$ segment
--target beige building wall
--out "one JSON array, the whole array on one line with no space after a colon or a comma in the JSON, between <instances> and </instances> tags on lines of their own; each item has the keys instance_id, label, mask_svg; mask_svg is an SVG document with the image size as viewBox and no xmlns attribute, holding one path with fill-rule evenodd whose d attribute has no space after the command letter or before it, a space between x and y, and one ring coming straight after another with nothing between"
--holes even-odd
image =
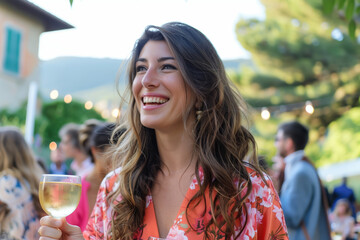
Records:
<instances>
[{"instance_id":1,"label":"beige building wall","mask_svg":"<svg viewBox=\"0 0 360 240\"><path fill-rule=\"evenodd\" d=\"M14 9L7 8L6 6L0 5L0 109L7 108L14 109L18 107L27 99L28 91L30 81L35 81L39 83L40 79L38 68L39 60L38 55L39 37L42 32L44 32L44 27L41 22L30 18ZM19 73L17 74L7 72L3 69L6 40L5 32L7 25L21 33L20 50L20 60Z\"/></svg>"}]
</instances>

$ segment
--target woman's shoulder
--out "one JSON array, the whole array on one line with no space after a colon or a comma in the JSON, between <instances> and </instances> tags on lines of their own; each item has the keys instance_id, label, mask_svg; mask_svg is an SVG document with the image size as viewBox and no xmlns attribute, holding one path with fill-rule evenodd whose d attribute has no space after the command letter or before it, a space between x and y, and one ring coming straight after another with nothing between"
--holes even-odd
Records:
<instances>
[{"instance_id":1,"label":"woman's shoulder","mask_svg":"<svg viewBox=\"0 0 360 240\"><path fill-rule=\"evenodd\" d=\"M0 173L0 189L18 189L22 189L23 187L19 179L9 172L4 172ZM14 191L9 191L12 192Z\"/></svg>"},{"instance_id":2,"label":"woman's shoulder","mask_svg":"<svg viewBox=\"0 0 360 240\"><path fill-rule=\"evenodd\" d=\"M105 177L102 182L100 187L106 190L106 192L111 192L116 190L118 186L118 182L117 180L122 168L120 167L116 169L109 172Z\"/></svg>"},{"instance_id":3,"label":"woman's shoulder","mask_svg":"<svg viewBox=\"0 0 360 240\"><path fill-rule=\"evenodd\" d=\"M7 171L1 171L0 174L0 180L3 181L16 181L17 179L11 172Z\"/></svg>"},{"instance_id":4,"label":"woman's shoulder","mask_svg":"<svg viewBox=\"0 0 360 240\"><path fill-rule=\"evenodd\" d=\"M246 169L250 177L250 179L253 185L259 185L264 186L269 185L270 182L272 186L272 182L270 177L267 173L263 172L260 173L259 171L254 168L250 166L246 166Z\"/></svg>"},{"instance_id":5,"label":"woman's shoulder","mask_svg":"<svg viewBox=\"0 0 360 240\"><path fill-rule=\"evenodd\" d=\"M264 201L279 202L279 198L272 181L270 177L267 173L263 172L261 173L253 168L251 167L247 167L247 170L249 174L252 187L252 190L249 196L249 199L255 200L253 199L261 198L263 202Z\"/></svg>"}]
</instances>

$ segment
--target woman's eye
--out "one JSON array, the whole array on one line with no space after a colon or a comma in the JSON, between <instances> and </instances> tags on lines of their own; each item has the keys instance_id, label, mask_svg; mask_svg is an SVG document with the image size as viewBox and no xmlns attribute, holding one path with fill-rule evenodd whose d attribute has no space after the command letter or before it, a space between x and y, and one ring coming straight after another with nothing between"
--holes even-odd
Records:
<instances>
[{"instance_id":1,"label":"woman's eye","mask_svg":"<svg viewBox=\"0 0 360 240\"><path fill-rule=\"evenodd\" d=\"M144 66L137 66L136 68L136 72L146 71L146 67Z\"/></svg>"},{"instance_id":2,"label":"woman's eye","mask_svg":"<svg viewBox=\"0 0 360 240\"><path fill-rule=\"evenodd\" d=\"M165 70L175 70L178 69L174 66L169 64L165 64L162 69Z\"/></svg>"}]
</instances>

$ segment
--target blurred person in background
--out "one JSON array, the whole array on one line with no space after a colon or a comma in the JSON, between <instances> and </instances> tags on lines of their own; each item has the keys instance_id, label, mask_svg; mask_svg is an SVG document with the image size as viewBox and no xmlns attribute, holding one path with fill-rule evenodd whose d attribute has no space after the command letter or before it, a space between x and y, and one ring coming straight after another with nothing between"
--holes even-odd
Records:
<instances>
[{"instance_id":1,"label":"blurred person in background","mask_svg":"<svg viewBox=\"0 0 360 240\"><path fill-rule=\"evenodd\" d=\"M26 142L23 136L17 128L13 127L0 127L0 239L17 240L22 239L31 240L40 239L37 231L40 226L39 221L40 217L45 215L40 204L38 194L39 184L41 176L44 172L36 160L30 148Z\"/></svg>"},{"instance_id":2,"label":"blurred person in background","mask_svg":"<svg viewBox=\"0 0 360 240\"><path fill-rule=\"evenodd\" d=\"M50 152L50 157L51 163L49 167L48 172L50 174L59 174L70 175L74 174L74 172L67 168L65 161L66 159L65 155L59 145L56 149Z\"/></svg>"},{"instance_id":3,"label":"blurred person in background","mask_svg":"<svg viewBox=\"0 0 360 240\"><path fill-rule=\"evenodd\" d=\"M83 176L89 173L93 169L94 165L91 160L91 159L83 148L80 143L79 137L79 133L80 125L72 123L68 123L60 129L59 134L61 139L60 148L64 153L66 158L71 158L72 160L70 167L74 171L76 175Z\"/></svg>"},{"instance_id":4,"label":"blurred person in background","mask_svg":"<svg viewBox=\"0 0 360 240\"><path fill-rule=\"evenodd\" d=\"M284 123L279 126L275 140L275 145L277 149L277 158L276 163L280 165L279 169L284 169L283 177L284 177L283 183L280 187L280 199L284 213L289 235L289 239L293 240L316 239L326 240L330 239L330 227L328 222L326 197L323 193L322 185L318 176L316 169L310 161L305 155L304 150L308 142L309 132L307 128L298 122L294 121Z\"/></svg>"},{"instance_id":5,"label":"blurred person in background","mask_svg":"<svg viewBox=\"0 0 360 240\"><path fill-rule=\"evenodd\" d=\"M352 212L351 208L350 203L347 199L338 199L334 208L334 211L330 214L329 219L330 219L331 229L334 235L339 236L341 236L341 240L354 240L356 239L354 231L355 224L355 220L352 216Z\"/></svg>"},{"instance_id":6,"label":"blurred person in background","mask_svg":"<svg viewBox=\"0 0 360 240\"><path fill-rule=\"evenodd\" d=\"M332 194L332 201L333 199L332 208L330 209L334 210L338 200L341 199L346 199L348 200L350 205L351 213L356 223L356 213L355 204L356 200L354 192L347 184L347 177L343 177L342 179L342 183L338 186L335 187Z\"/></svg>"},{"instance_id":7,"label":"blurred person in background","mask_svg":"<svg viewBox=\"0 0 360 240\"><path fill-rule=\"evenodd\" d=\"M88 174L82 177L82 191L80 201L78 206L76 210L70 215L66 218L69 223L80 227L82 231L84 231L88 221L91 212L95 204L96 198L101 182L106 175L109 171L111 167L111 163L109 157L105 154L107 150L111 143L111 137L116 125L113 123L103 123L95 127L90 136L86 135L91 131L80 131L80 138L86 139L86 144L85 149L89 149L89 154L93 160L95 165L92 171ZM118 138L126 129L122 129L115 134L114 142L116 142Z\"/></svg>"}]
</instances>

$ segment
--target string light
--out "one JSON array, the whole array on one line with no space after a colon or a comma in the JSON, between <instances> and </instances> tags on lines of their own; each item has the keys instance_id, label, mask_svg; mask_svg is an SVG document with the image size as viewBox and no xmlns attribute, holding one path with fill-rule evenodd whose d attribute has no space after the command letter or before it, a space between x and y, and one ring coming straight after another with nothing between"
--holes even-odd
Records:
<instances>
[{"instance_id":1,"label":"string light","mask_svg":"<svg viewBox=\"0 0 360 240\"><path fill-rule=\"evenodd\" d=\"M52 141L54 142L52 142L49 144L49 148L51 151L55 151L57 149L57 145L56 142Z\"/></svg>"},{"instance_id":2,"label":"string light","mask_svg":"<svg viewBox=\"0 0 360 240\"><path fill-rule=\"evenodd\" d=\"M115 118L117 118L119 115L120 114L119 109L116 108L112 110L112 116Z\"/></svg>"},{"instance_id":3,"label":"string light","mask_svg":"<svg viewBox=\"0 0 360 240\"><path fill-rule=\"evenodd\" d=\"M268 120L269 119L271 115L269 110L267 109L269 108L263 107L261 111L261 116L264 120Z\"/></svg>"},{"instance_id":4,"label":"string light","mask_svg":"<svg viewBox=\"0 0 360 240\"><path fill-rule=\"evenodd\" d=\"M50 98L54 100L58 98L59 94L59 92L55 89L51 91L50 94Z\"/></svg>"},{"instance_id":5,"label":"string light","mask_svg":"<svg viewBox=\"0 0 360 240\"><path fill-rule=\"evenodd\" d=\"M92 101L88 101L86 102L85 103L85 109L89 110L92 109L93 105Z\"/></svg>"},{"instance_id":6,"label":"string light","mask_svg":"<svg viewBox=\"0 0 360 240\"><path fill-rule=\"evenodd\" d=\"M311 101L306 101L305 107L305 111L309 114L313 114L314 112L314 107Z\"/></svg>"},{"instance_id":7,"label":"string light","mask_svg":"<svg viewBox=\"0 0 360 240\"><path fill-rule=\"evenodd\" d=\"M69 94L68 94L64 96L64 102L68 104L71 103L72 99L72 96Z\"/></svg>"},{"instance_id":8,"label":"string light","mask_svg":"<svg viewBox=\"0 0 360 240\"><path fill-rule=\"evenodd\" d=\"M260 112L261 117L265 120L269 119L272 115L274 117L286 112L297 111L304 110L307 114L312 115L315 111L315 107L319 109L323 108L324 107L329 106L335 102L339 101L341 100L339 100L335 101L333 96L327 96L322 98L304 101L302 102L298 102L280 105L269 106L259 107L254 107L253 110L257 111L255 112ZM360 94L350 96L345 97L340 101L343 101L349 98L351 99L358 98L360 102ZM322 114L322 112L319 113ZM269 116L269 118L266 117Z\"/></svg>"}]
</instances>

